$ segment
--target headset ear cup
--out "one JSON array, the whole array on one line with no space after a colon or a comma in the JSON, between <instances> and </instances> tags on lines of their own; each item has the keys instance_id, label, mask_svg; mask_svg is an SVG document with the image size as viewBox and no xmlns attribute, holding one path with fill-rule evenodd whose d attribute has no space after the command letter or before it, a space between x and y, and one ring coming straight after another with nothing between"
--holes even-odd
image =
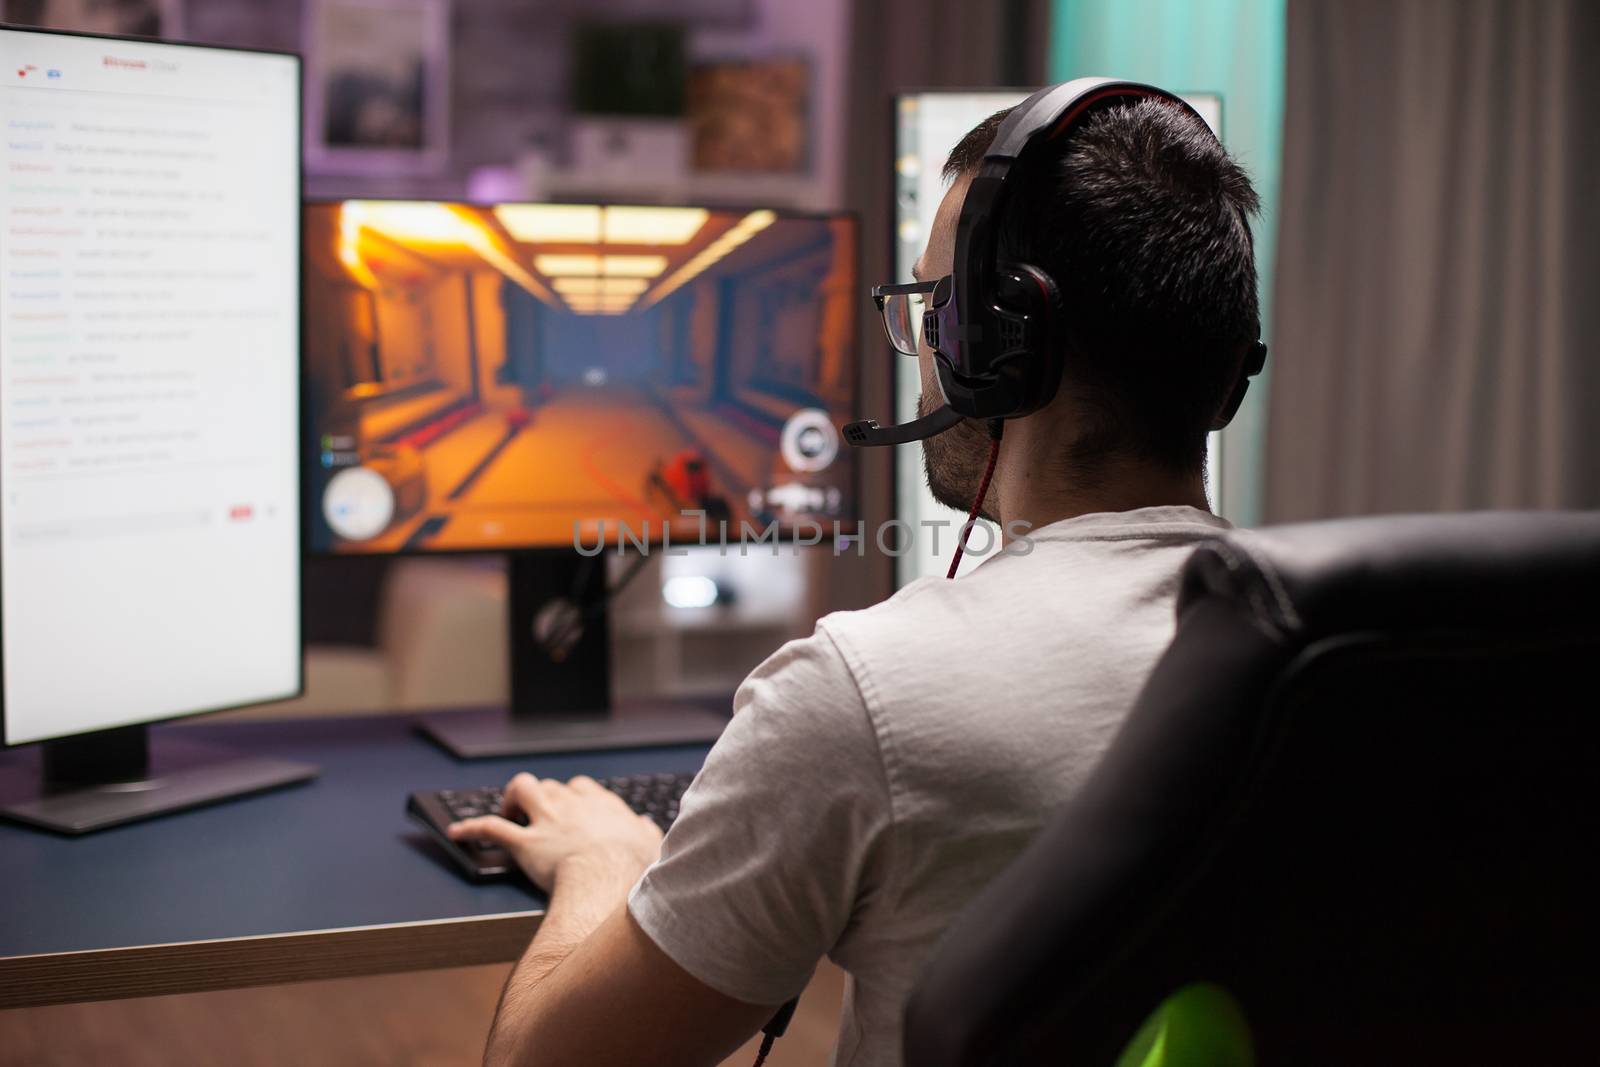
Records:
<instances>
[{"instance_id":1,"label":"headset ear cup","mask_svg":"<svg viewBox=\"0 0 1600 1067\"><path fill-rule=\"evenodd\" d=\"M1063 369L1063 357L1060 333L1063 314L1063 302L1059 288L1047 272L1026 263L1008 263L1001 266L999 274L1004 281L998 301L1002 312L1011 316L1021 325L1025 355L1021 361L1019 414L1026 414L1043 407L1052 400L1059 386Z\"/></svg>"},{"instance_id":2,"label":"headset ear cup","mask_svg":"<svg viewBox=\"0 0 1600 1067\"><path fill-rule=\"evenodd\" d=\"M1261 373L1264 368L1267 355L1267 345L1258 340L1251 345L1247 353L1234 388L1227 400L1210 427L1212 431L1220 431L1231 423L1241 406L1252 378Z\"/></svg>"},{"instance_id":3,"label":"headset ear cup","mask_svg":"<svg viewBox=\"0 0 1600 1067\"><path fill-rule=\"evenodd\" d=\"M1227 400L1209 428L1213 431L1220 431L1230 424L1236 415L1248 390L1250 377L1241 377Z\"/></svg>"}]
</instances>

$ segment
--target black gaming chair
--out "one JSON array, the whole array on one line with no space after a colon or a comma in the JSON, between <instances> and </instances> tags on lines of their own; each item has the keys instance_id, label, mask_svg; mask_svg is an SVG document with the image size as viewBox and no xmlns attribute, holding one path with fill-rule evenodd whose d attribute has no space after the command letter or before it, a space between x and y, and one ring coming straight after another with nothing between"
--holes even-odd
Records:
<instances>
[{"instance_id":1,"label":"black gaming chair","mask_svg":"<svg viewBox=\"0 0 1600 1067\"><path fill-rule=\"evenodd\" d=\"M919 1067L1002 1064L1208 1063L1218 1065L1564 1065L1600 1060L1600 513L1478 513L1342 521L1233 533L1196 552L1184 569L1177 634L1101 765L1080 794L955 922L913 995L905 1021L905 1063ZM1178 991L1163 1022L1151 1012ZM1205 1047L1185 1053L1184 1033Z\"/></svg>"}]
</instances>

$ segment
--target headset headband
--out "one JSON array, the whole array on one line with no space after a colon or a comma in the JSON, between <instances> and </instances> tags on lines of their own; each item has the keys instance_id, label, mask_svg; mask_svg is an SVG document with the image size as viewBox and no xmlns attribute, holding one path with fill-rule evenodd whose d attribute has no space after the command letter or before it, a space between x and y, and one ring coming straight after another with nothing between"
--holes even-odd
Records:
<instances>
[{"instance_id":1,"label":"headset headband","mask_svg":"<svg viewBox=\"0 0 1600 1067\"><path fill-rule=\"evenodd\" d=\"M984 416L1000 417L1017 412L1011 389L999 379L1002 339L991 296L995 291L1000 226L1010 191L1007 179L1018 162L1065 134L1098 108L1154 98L1189 113L1209 131L1202 118L1182 98L1151 85L1107 78L1083 78L1040 89L1015 107L1002 123L969 186L957 224L953 282L957 318L962 327L949 348L958 392L971 394L963 398Z\"/></svg>"}]
</instances>

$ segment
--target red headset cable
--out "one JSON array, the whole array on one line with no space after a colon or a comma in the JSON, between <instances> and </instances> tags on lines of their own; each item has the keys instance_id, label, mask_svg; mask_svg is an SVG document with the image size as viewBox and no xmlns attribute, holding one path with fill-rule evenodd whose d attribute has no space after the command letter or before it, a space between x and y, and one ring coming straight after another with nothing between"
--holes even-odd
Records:
<instances>
[{"instance_id":1,"label":"red headset cable","mask_svg":"<svg viewBox=\"0 0 1600 1067\"><path fill-rule=\"evenodd\" d=\"M977 490L976 496L961 531L956 550L946 576L947 580L955 577L965 550L967 539L980 511L988 490L996 465L1002 437L1004 422L1000 419L991 419L989 423L989 434L992 441L986 467Z\"/></svg>"}]
</instances>

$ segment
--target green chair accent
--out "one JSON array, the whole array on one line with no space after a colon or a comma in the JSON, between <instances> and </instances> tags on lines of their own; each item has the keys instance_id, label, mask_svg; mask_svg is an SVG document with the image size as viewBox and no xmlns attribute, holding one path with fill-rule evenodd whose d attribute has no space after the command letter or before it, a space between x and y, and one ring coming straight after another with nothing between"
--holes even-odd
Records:
<instances>
[{"instance_id":1,"label":"green chair accent","mask_svg":"<svg viewBox=\"0 0 1600 1067\"><path fill-rule=\"evenodd\" d=\"M1193 983L1178 990L1166 998L1147 1019L1117 1060L1116 1067L1255 1067L1254 1044L1244 1014L1233 996L1219 986L1208 983Z\"/></svg>"}]
</instances>

